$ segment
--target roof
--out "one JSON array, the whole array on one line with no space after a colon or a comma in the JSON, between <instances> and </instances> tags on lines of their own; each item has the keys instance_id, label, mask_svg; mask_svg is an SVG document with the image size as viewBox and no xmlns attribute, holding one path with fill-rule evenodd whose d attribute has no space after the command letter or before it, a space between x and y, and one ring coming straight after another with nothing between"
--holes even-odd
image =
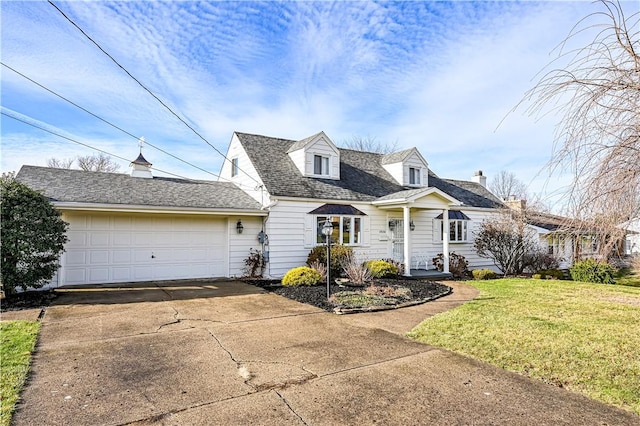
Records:
<instances>
[{"instance_id":1,"label":"roof","mask_svg":"<svg viewBox=\"0 0 640 426\"><path fill-rule=\"evenodd\" d=\"M351 205L331 204L325 204L307 213L316 215L320 214L331 215L355 215L366 216L366 214Z\"/></svg>"},{"instance_id":2,"label":"roof","mask_svg":"<svg viewBox=\"0 0 640 426\"><path fill-rule=\"evenodd\" d=\"M525 219L528 224L551 231L565 230L573 227L571 219L564 217L542 212L527 210L525 214Z\"/></svg>"},{"instance_id":3,"label":"roof","mask_svg":"<svg viewBox=\"0 0 640 426\"><path fill-rule=\"evenodd\" d=\"M392 153L382 155L381 160L381 164L385 165L392 164L404 161L409 155L413 152L414 148L410 148L404 150Z\"/></svg>"},{"instance_id":4,"label":"roof","mask_svg":"<svg viewBox=\"0 0 640 426\"><path fill-rule=\"evenodd\" d=\"M449 210L448 213L448 219L451 220L470 220L470 218L462 212L457 210ZM435 219L439 219L442 220L443 218L443 213L442 213L435 217Z\"/></svg>"},{"instance_id":5,"label":"roof","mask_svg":"<svg viewBox=\"0 0 640 426\"><path fill-rule=\"evenodd\" d=\"M15 178L33 189L40 191L54 203L74 202L78 203L147 206L184 208L259 210L261 205L232 183L207 181L199 181L161 177L139 178L120 173L109 173L31 166L23 166Z\"/></svg>"},{"instance_id":6,"label":"roof","mask_svg":"<svg viewBox=\"0 0 640 426\"><path fill-rule=\"evenodd\" d=\"M350 201L374 201L386 196L403 191L413 191L417 189L399 185L383 166L383 159L389 160L394 154L387 155L339 148L340 158L340 180L304 177L287 154L291 147L300 143L296 141L238 132L235 133L265 185L268 192L273 196ZM501 201L480 184L472 182L446 180L438 177L429 170L429 185L438 189L468 206L490 208L504 207ZM414 148L398 152L398 156L407 156ZM418 187L418 192L425 189Z\"/></svg>"}]
</instances>

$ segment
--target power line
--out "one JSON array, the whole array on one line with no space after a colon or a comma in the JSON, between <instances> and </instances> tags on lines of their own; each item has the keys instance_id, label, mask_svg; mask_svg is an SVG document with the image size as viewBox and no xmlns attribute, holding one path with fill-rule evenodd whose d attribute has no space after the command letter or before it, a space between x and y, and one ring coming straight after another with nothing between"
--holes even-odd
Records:
<instances>
[{"instance_id":1,"label":"power line","mask_svg":"<svg viewBox=\"0 0 640 426\"><path fill-rule=\"evenodd\" d=\"M227 161L232 162L228 157L219 150L175 112L156 95L134 76L122 65L99 44L90 36L77 24L70 18L52 1L48 0L48 3L52 5L63 17L75 27L92 43L109 58L132 79L142 88L154 98L166 109L189 129L212 148ZM262 184L258 180L243 170L239 168L237 168L258 184Z\"/></svg>"},{"instance_id":2,"label":"power line","mask_svg":"<svg viewBox=\"0 0 640 426\"><path fill-rule=\"evenodd\" d=\"M4 111L0 111L0 114L38 129L72 142L86 147L91 149L125 161L130 162L131 160L109 152L79 141L46 128L35 124L21 118L8 113ZM150 167L151 169L179 178L189 181L208 184L212 184L213 182L200 181L192 179L154 167Z\"/></svg>"},{"instance_id":3,"label":"power line","mask_svg":"<svg viewBox=\"0 0 640 426\"><path fill-rule=\"evenodd\" d=\"M69 103L108 125L126 134L137 140L139 139L139 137L103 118L54 91L45 86L8 65L0 61L0 64L34 84L52 94ZM218 178L226 180L231 182L231 180L209 171L185 160L180 158L145 140L145 143L159 151L176 159L195 168Z\"/></svg>"}]
</instances>

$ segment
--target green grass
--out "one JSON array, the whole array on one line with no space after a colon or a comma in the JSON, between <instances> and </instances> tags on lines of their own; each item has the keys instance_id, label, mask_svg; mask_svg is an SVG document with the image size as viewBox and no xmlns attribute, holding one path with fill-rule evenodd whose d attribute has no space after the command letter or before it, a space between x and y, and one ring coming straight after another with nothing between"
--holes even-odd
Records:
<instances>
[{"instance_id":1,"label":"green grass","mask_svg":"<svg viewBox=\"0 0 640 426\"><path fill-rule=\"evenodd\" d=\"M0 366L2 373L0 377L0 391L1 395L0 410L0 425L6 426L10 424L12 413L26 378L30 365L31 354L35 346L36 340L40 327L40 323L33 321L9 321L0 323Z\"/></svg>"},{"instance_id":2,"label":"green grass","mask_svg":"<svg viewBox=\"0 0 640 426\"><path fill-rule=\"evenodd\" d=\"M619 271L615 278L616 284L635 287L640 287L640 273L632 271L626 268Z\"/></svg>"},{"instance_id":3,"label":"green grass","mask_svg":"<svg viewBox=\"0 0 640 426\"><path fill-rule=\"evenodd\" d=\"M604 402L640 414L640 287L583 283L553 280L502 279L468 282L482 291L478 298L458 308L433 317L420 324L408 335L425 343L445 348L548 383L568 388Z\"/></svg>"}]
</instances>

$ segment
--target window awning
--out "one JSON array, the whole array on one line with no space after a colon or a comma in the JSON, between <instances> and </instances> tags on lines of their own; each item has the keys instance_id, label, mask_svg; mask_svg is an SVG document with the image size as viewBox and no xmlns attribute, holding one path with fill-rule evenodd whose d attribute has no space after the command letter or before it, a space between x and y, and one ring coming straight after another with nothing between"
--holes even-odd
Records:
<instances>
[{"instance_id":1,"label":"window awning","mask_svg":"<svg viewBox=\"0 0 640 426\"><path fill-rule=\"evenodd\" d=\"M320 215L336 215L334 216L343 215L356 215L365 216L367 215L351 205L329 204L325 204L307 213L309 214Z\"/></svg>"},{"instance_id":2,"label":"window awning","mask_svg":"<svg viewBox=\"0 0 640 426\"><path fill-rule=\"evenodd\" d=\"M451 220L469 220L471 219L462 212L457 210L449 210L448 213L448 219ZM442 220L443 219L443 215L442 213L434 219L438 219Z\"/></svg>"}]
</instances>

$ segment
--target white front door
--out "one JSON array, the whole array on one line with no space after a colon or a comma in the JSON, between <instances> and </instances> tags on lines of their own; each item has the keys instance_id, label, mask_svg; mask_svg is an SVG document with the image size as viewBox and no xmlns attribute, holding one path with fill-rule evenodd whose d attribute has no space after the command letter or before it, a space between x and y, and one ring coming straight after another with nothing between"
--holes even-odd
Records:
<instances>
[{"instance_id":1,"label":"white front door","mask_svg":"<svg viewBox=\"0 0 640 426\"><path fill-rule=\"evenodd\" d=\"M392 226L391 232L392 236L391 238L392 248L392 259L399 262L403 262L404 258L404 223L403 219L390 219L390 223Z\"/></svg>"}]
</instances>

